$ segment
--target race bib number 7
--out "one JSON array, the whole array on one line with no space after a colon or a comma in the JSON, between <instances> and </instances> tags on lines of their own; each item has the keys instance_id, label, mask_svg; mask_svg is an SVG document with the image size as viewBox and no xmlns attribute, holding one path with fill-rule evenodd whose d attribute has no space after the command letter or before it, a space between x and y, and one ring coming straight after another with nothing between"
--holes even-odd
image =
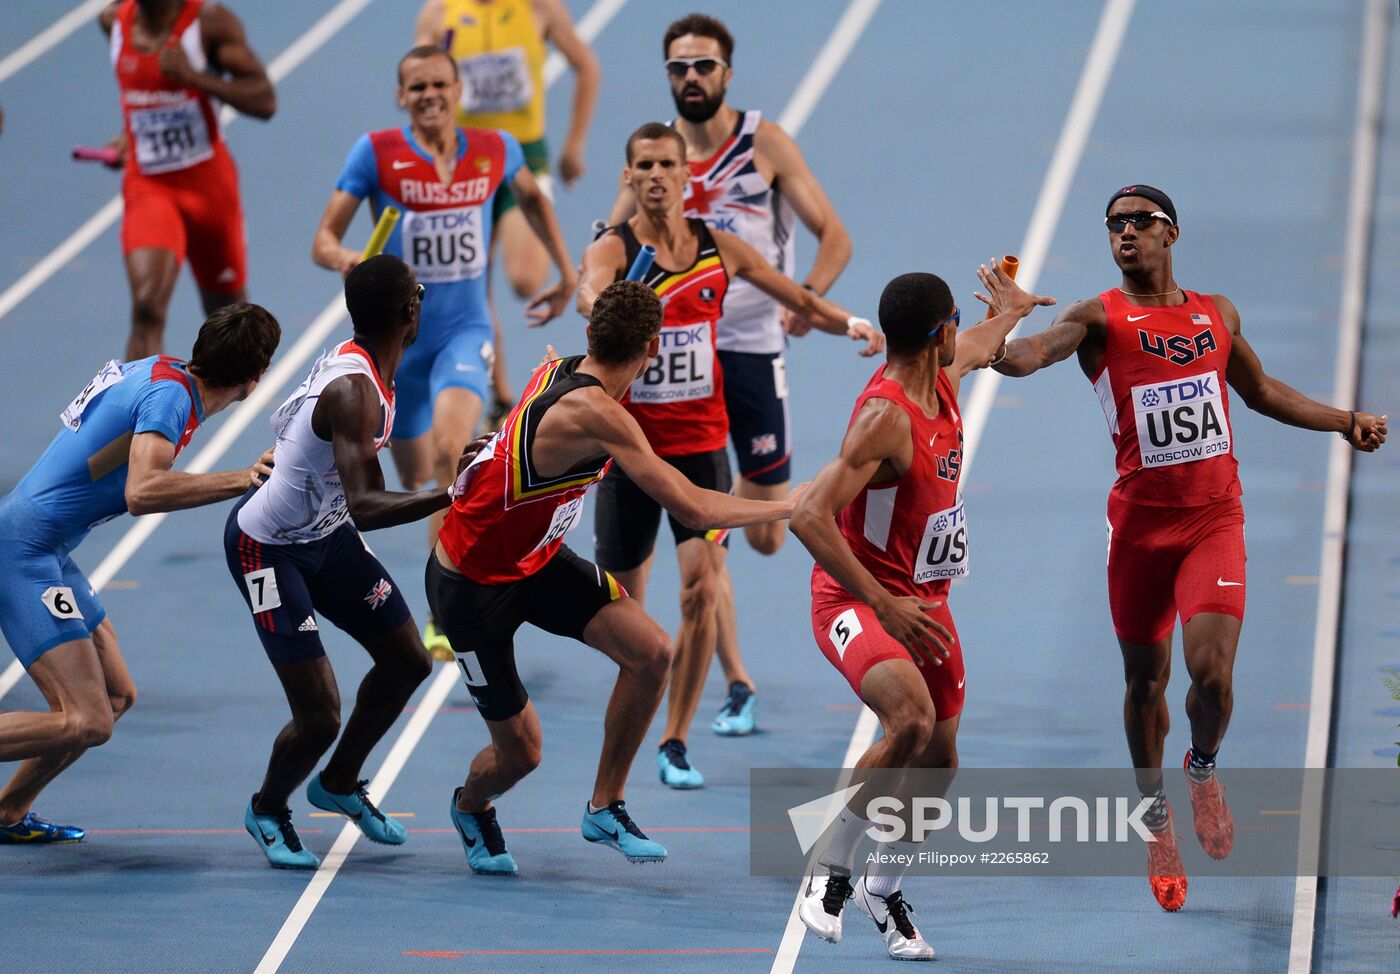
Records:
<instances>
[{"instance_id":1,"label":"race bib number 7","mask_svg":"<svg viewBox=\"0 0 1400 974\"><path fill-rule=\"evenodd\" d=\"M930 515L927 521L914 568L913 581L918 584L966 576L969 572L967 531L963 503L959 502L956 506Z\"/></svg>"},{"instance_id":2,"label":"race bib number 7","mask_svg":"<svg viewBox=\"0 0 1400 974\"><path fill-rule=\"evenodd\" d=\"M1132 398L1142 465L1145 469L1198 461L1215 456L1229 454L1231 447L1230 431L1224 406L1219 373L1210 372L1184 378L1132 387Z\"/></svg>"}]
</instances>

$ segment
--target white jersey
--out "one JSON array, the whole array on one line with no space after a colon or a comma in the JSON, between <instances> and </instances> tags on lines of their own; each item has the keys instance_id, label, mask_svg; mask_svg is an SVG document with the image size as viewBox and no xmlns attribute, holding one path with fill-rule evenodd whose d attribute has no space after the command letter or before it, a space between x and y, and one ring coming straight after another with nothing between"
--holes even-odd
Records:
<instances>
[{"instance_id":1,"label":"white jersey","mask_svg":"<svg viewBox=\"0 0 1400 974\"><path fill-rule=\"evenodd\" d=\"M776 185L770 184L755 164L754 136L760 123L761 111L742 111L735 132L709 160L689 161L690 177L685 193L685 216L702 219L711 229L732 232L755 248L780 273L791 276L794 263L794 241L795 211ZM787 341L780 322L780 305L766 294L740 278L732 277L724 300L723 313L718 325L717 347L721 350L772 354L783 352Z\"/></svg>"},{"instance_id":2,"label":"white jersey","mask_svg":"<svg viewBox=\"0 0 1400 974\"><path fill-rule=\"evenodd\" d=\"M324 538L350 519L344 491L335 462L332 443L317 436L311 425L316 401L329 382L347 375L364 375L372 379L380 399L380 424L375 439L376 451L387 444L394 420L394 393L385 387L371 357L357 342L347 341L321 357L301 385L273 414L270 421L277 435L273 473L239 511L238 522L243 533L266 544L304 543Z\"/></svg>"}]
</instances>

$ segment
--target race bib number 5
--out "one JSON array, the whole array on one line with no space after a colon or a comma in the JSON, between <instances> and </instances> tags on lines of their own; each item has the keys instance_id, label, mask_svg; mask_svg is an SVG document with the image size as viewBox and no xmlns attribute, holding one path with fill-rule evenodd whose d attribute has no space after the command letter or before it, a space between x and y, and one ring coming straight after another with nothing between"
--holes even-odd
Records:
<instances>
[{"instance_id":1,"label":"race bib number 5","mask_svg":"<svg viewBox=\"0 0 1400 974\"><path fill-rule=\"evenodd\" d=\"M702 399L714 395L714 347L711 339L713 327L711 322L705 321L686 326L663 327L660 334L661 351L631 388L632 401L639 403L662 403Z\"/></svg>"},{"instance_id":2,"label":"race bib number 5","mask_svg":"<svg viewBox=\"0 0 1400 974\"><path fill-rule=\"evenodd\" d=\"M1230 453L1231 441L1218 372L1210 372L1165 382L1133 386L1132 396L1142 467L1153 468L1192 462Z\"/></svg>"},{"instance_id":3,"label":"race bib number 5","mask_svg":"<svg viewBox=\"0 0 1400 974\"><path fill-rule=\"evenodd\" d=\"M927 521L914 568L913 581L918 584L966 576L969 572L967 533L963 503L959 502L956 506L930 515Z\"/></svg>"}]
</instances>

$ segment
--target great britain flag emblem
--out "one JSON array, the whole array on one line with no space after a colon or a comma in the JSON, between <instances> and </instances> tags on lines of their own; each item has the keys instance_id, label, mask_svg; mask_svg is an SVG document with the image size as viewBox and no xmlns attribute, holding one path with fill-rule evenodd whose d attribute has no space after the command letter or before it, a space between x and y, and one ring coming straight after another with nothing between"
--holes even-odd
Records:
<instances>
[{"instance_id":1,"label":"great britain flag emblem","mask_svg":"<svg viewBox=\"0 0 1400 974\"><path fill-rule=\"evenodd\" d=\"M364 598L372 610L376 609L386 602L393 591L393 585L382 577Z\"/></svg>"}]
</instances>

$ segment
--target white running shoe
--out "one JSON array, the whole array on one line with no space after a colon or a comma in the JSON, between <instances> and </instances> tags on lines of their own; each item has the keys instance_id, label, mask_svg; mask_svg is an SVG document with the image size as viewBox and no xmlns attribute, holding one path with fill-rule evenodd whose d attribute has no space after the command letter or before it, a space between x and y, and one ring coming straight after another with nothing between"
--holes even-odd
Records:
<instances>
[{"instance_id":1,"label":"white running shoe","mask_svg":"<svg viewBox=\"0 0 1400 974\"><path fill-rule=\"evenodd\" d=\"M828 876L818 876L808 875L806 889L798 910L800 917L809 930L822 939L832 943L840 942L842 933L842 920L841 913L846 901L852 897L852 888L849 877L836 875Z\"/></svg>"},{"instance_id":2,"label":"white running shoe","mask_svg":"<svg viewBox=\"0 0 1400 974\"><path fill-rule=\"evenodd\" d=\"M901 891L897 890L886 898L869 891L866 886L866 878L861 876L854 888L854 899L860 910L873 919L877 928L884 938L890 958L904 960L933 960L935 955L933 947L925 941L908 915L913 911L904 900Z\"/></svg>"}]
</instances>

